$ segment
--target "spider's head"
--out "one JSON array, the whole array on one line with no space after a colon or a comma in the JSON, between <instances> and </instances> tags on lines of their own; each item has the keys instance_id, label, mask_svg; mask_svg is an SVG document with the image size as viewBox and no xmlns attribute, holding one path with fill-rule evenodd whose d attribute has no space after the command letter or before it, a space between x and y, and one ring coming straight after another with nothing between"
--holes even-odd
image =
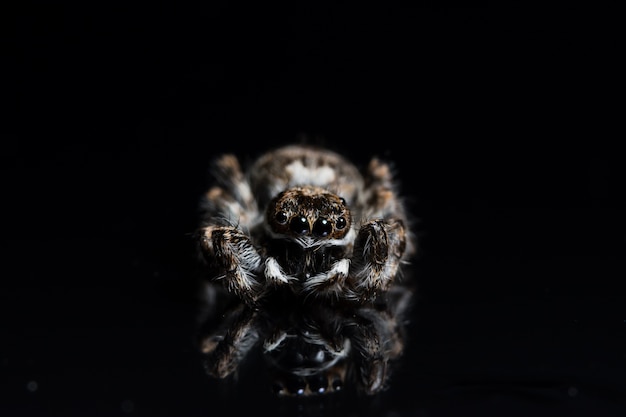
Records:
<instances>
[{"instance_id":1,"label":"spider's head","mask_svg":"<svg viewBox=\"0 0 626 417\"><path fill-rule=\"evenodd\" d=\"M306 244L312 244L325 241L338 240L345 238L351 227L351 215L344 199L322 188L309 186L307 187L297 187L286 190L277 195L270 203L266 212L267 222L274 233Z\"/></svg>"}]
</instances>

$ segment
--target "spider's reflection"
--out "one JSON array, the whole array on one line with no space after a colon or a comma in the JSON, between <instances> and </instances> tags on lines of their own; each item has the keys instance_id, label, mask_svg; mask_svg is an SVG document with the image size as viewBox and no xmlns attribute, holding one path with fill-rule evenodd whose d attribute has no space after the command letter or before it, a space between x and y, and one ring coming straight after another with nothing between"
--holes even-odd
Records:
<instances>
[{"instance_id":1,"label":"spider's reflection","mask_svg":"<svg viewBox=\"0 0 626 417\"><path fill-rule=\"evenodd\" d=\"M236 373L248 355L258 348L265 360L266 369L272 380L274 392L280 396L307 396L331 393L347 389L370 395L375 394L387 388L393 363L403 352L405 344L405 323L413 292L410 288L398 284L372 302L364 304L301 298L288 291L276 291L255 308L227 295L221 287L209 285L207 289L210 311L206 318L200 336L200 350L204 356L207 373L215 378L224 379Z\"/></svg>"}]
</instances>

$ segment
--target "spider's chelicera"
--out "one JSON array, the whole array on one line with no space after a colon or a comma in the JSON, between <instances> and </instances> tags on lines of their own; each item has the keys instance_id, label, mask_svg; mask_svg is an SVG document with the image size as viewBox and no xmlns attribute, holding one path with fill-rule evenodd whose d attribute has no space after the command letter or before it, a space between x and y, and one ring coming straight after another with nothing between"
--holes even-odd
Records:
<instances>
[{"instance_id":1,"label":"spider's chelicera","mask_svg":"<svg viewBox=\"0 0 626 417\"><path fill-rule=\"evenodd\" d=\"M412 293L404 268L415 251L415 243L391 167L375 157L363 172L343 156L329 150L312 146L292 145L269 151L244 170L234 155L223 155L215 161L212 186L203 197L201 226L198 232L198 246L206 283L206 293L213 318L201 333L200 346L208 373L219 378L231 376L253 348L262 347L278 395L309 395L338 391L350 382L361 392L374 394L386 388L390 362L402 354L405 315Z\"/></svg>"}]
</instances>

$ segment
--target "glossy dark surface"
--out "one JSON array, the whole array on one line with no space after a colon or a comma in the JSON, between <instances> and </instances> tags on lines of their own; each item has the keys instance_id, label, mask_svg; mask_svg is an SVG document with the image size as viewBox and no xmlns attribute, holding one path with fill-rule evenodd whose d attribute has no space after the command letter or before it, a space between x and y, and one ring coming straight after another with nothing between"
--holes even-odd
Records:
<instances>
[{"instance_id":1,"label":"glossy dark surface","mask_svg":"<svg viewBox=\"0 0 626 417\"><path fill-rule=\"evenodd\" d=\"M3 95L10 100L2 127L3 221L0 297L0 416L203 416L212 415L471 416L625 416L626 334L624 164L611 126L619 113L602 96L615 90L615 67L620 51L610 13L599 17L583 10L474 7L336 8L303 7L236 10L232 7L150 4L31 4L3 16L7 56ZM387 392L374 398L356 399L351 396L281 400L273 399L262 362L251 358L236 384L220 384L207 378L193 344L196 310L194 294L192 233L210 159L221 152L236 152L244 161L303 133L316 137L364 165L374 153L394 160L420 235L421 252L413 268L418 282L417 303L409 324L407 350Z\"/></svg>"}]
</instances>

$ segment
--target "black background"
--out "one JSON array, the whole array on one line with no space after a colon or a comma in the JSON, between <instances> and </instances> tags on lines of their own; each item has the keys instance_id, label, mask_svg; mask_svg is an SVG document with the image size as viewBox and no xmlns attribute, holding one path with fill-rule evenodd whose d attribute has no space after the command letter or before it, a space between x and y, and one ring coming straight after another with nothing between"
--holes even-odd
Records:
<instances>
[{"instance_id":1,"label":"black background","mask_svg":"<svg viewBox=\"0 0 626 417\"><path fill-rule=\"evenodd\" d=\"M623 139L623 129L614 130L621 96L615 75L624 44L618 41L615 14L568 8L466 6L426 1L410 7L376 5L320 6L309 2L278 7L174 2L22 2L19 10L3 13L3 97L7 105L2 124L3 211L1 305L0 414L4 416L181 416L236 415L515 416L624 415L626 355L626 297L620 287L625 277L624 158L615 145ZM413 266L420 290L410 324L408 348L388 392L374 399L335 398L282 402L272 398L261 366L251 361L237 386L224 387L206 377L192 343L195 314L191 233L197 225L197 200L207 185L207 164L217 153L234 152L245 162L274 147L299 140L303 135L341 152L362 167L374 154L393 161L420 235L420 255Z\"/></svg>"}]
</instances>

